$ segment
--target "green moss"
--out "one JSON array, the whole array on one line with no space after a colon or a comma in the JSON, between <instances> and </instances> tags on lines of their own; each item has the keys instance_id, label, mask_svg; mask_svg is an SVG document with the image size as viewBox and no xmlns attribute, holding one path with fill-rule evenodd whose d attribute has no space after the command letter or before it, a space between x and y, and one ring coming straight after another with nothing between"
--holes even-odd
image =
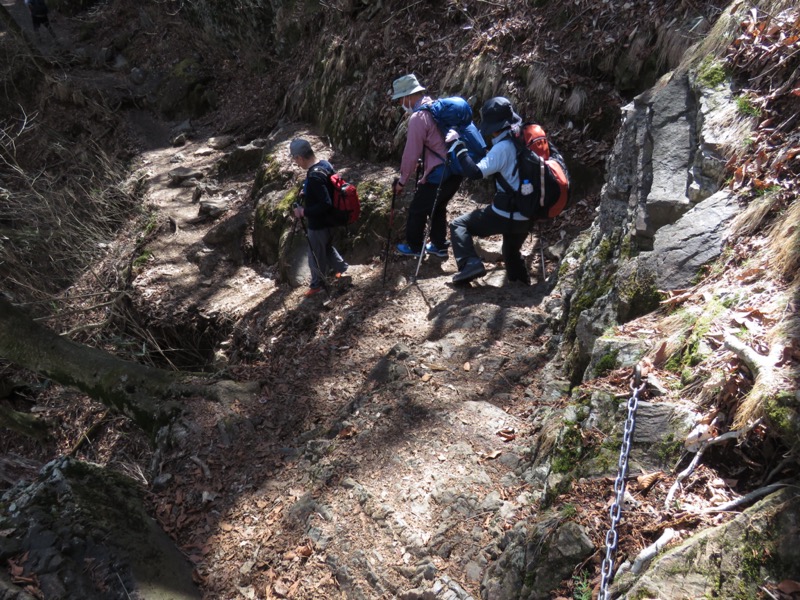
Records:
<instances>
[{"instance_id":1,"label":"green moss","mask_svg":"<svg viewBox=\"0 0 800 600\"><path fill-rule=\"evenodd\" d=\"M277 160L273 154L268 154L263 159L262 163L256 173L250 198L255 199L261 197L266 191L284 188L289 181L290 174L282 169L280 161Z\"/></svg>"},{"instance_id":2,"label":"green moss","mask_svg":"<svg viewBox=\"0 0 800 600\"><path fill-rule=\"evenodd\" d=\"M276 208L281 212L288 212L294 203L299 203L302 186L297 186L288 190L284 197L279 202Z\"/></svg>"},{"instance_id":3,"label":"green moss","mask_svg":"<svg viewBox=\"0 0 800 600\"><path fill-rule=\"evenodd\" d=\"M727 81L728 75L723 63L708 55L698 68L698 79L700 83L710 88L715 88Z\"/></svg>"},{"instance_id":4,"label":"green moss","mask_svg":"<svg viewBox=\"0 0 800 600\"><path fill-rule=\"evenodd\" d=\"M785 391L767 399L764 404L764 408L766 416L770 424L781 438L785 440L790 447L797 444L797 439L800 438L800 413L798 409L795 393L791 391Z\"/></svg>"},{"instance_id":5,"label":"green moss","mask_svg":"<svg viewBox=\"0 0 800 600\"><path fill-rule=\"evenodd\" d=\"M565 519L569 519L574 517L578 514L577 508L574 504L568 503L562 506L560 511L561 517Z\"/></svg>"},{"instance_id":6,"label":"green moss","mask_svg":"<svg viewBox=\"0 0 800 600\"><path fill-rule=\"evenodd\" d=\"M535 571L531 570L527 570L525 574L524 581L524 585L528 588L532 588L536 582L536 576Z\"/></svg>"},{"instance_id":7,"label":"green moss","mask_svg":"<svg viewBox=\"0 0 800 600\"><path fill-rule=\"evenodd\" d=\"M137 268L142 266L147 263L152 256L152 251L146 250L136 258L133 262L133 267Z\"/></svg>"},{"instance_id":8,"label":"green moss","mask_svg":"<svg viewBox=\"0 0 800 600\"><path fill-rule=\"evenodd\" d=\"M760 108L755 105L750 97L746 95L741 95L736 97L735 101L738 112L743 115L757 117L761 116L762 112Z\"/></svg>"},{"instance_id":9,"label":"green moss","mask_svg":"<svg viewBox=\"0 0 800 600\"><path fill-rule=\"evenodd\" d=\"M565 332L566 340L573 340L578 318L583 311L592 307L597 299L606 294L610 288L610 277L606 277L605 279L595 280L592 286L588 286L580 291L573 303L571 304Z\"/></svg>"},{"instance_id":10,"label":"green moss","mask_svg":"<svg viewBox=\"0 0 800 600\"><path fill-rule=\"evenodd\" d=\"M148 236L157 228L158 224L157 213L154 211L152 211L147 214L143 232L144 236Z\"/></svg>"},{"instance_id":11,"label":"green moss","mask_svg":"<svg viewBox=\"0 0 800 600\"><path fill-rule=\"evenodd\" d=\"M675 439L674 434L670 433L654 445L654 452L662 465L668 465L675 461L683 450L683 444L681 440Z\"/></svg>"},{"instance_id":12,"label":"green moss","mask_svg":"<svg viewBox=\"0 0 800 600\"><path fill-rule=\"evenodd\" d=\"M722 299L721 300L721 304L727 309L732 308L738 304L740 297L738 293L734 293Z\"/></svg>"},{"instance_id":13,"label":"green moss","mask_svg":"<svg viewBox=\"0 0 800 600\"><path fill-rule=\"evenodd\" d=\"M633 254L633 240L631 234L627 233L623 238L620 247L620 258L626 259L630 258Z\"/></svg>"},{"instance_id":14,"label":"green moss","mask_svg":"<svg viewBox=\"0 0 800 600\"><path fill-rule=\"evenodd\" d=\"M569 473L575 470L583 453L583 443L579 425L574 423L568 423L562 431L562 435L554 452L551 468L554 473Z\"/></svg>"},{"instance_id":15,"label":"green moss","mask_svg":"<svg viewBox=\"0 0 800 600\"><path fill-rule=\"evenodd\" d=\"M629 600L647 600L659 597L659 592L654 592L647 588L642 588L634 594L628 596Z\"/></svg>"},{"instance_id":16,"label":"green moss","mask_svg":"<svg viewBox=\"0 0 800 600\"><path fill-rule=\"evenodd\" d=\"M606 235L600 242L597 248L597 256L602 262L606 262L612 258L613 254L613 247L611 239Z\"/></svg>"},{"instance_id":17,"label":"green moss","mask_svg":"<svg viewBox=\"0 0 800 600\"><path fill-rule=\"evenodd\" d=\"M612 371L618 367L618 350L615 349L601 357L594 369L595 376L600 377Z\"/></svg>"},{"instance_id":18,"label":"green moss","mask_svg":"<svg viewBox=\"0 0 800 600\"><path fill-rule=\"evenodd\" d=\"M359 196L362 197L367 204L376 204L390 209L391 205L392 193L391 187L373 180L367 180L356 183L359 191Z\"/></svg>"},{"instance_id":19,"label":"green moss","mask_svg":"<svg viewBox=\"0 0 800 600\"><path fill-rule=\"evenodd\" d=\"M271 228L278 224L282 224L286 215L290 210L292 205L300 200L300 192L303 186L295 186L287 191L276 204L260 204L257 209L255 215L255 219L260 226Z\"/></svg>"},{"instance_id":20,"label":"green moss","mask_svg":"<svg viewBox=\"0 0 800 600\"><path fill-rule=\"evenodd\" d=\"M689 326L682 350L668 358L664 366L667 370L680 374L684 385L695 378L693 374L684 372L687 367L695 367L704 361L706 357L705 352L706 346L703 341L719 314L725 309L722 302L715 298L706 304L703 313L696 318L687 311L686 315L688 319L695 319L694 324Z\"/></svg>"},{"instance_id":21,"label":"green moss","mask_svg":"<svg viewBox=\"0 0 800 600\"><path fill-rule=\"evenodd\" d=\"M795 565L784 564L779 558L781 552L770 532L780 531L780 524L773 514L762 531L749 528L735 550L741 558L739 568L739 576L736 582L736 589L732 591L736 600L744 600L752 598L763 582L768 579L782 580L789 572L794 571Z\"/></svg>"},{"instance_id":22,"label":"green moss","mask_svg":"<svg viewBox=\"0 0 800 600\"><path fill-rule=\"evenodd\" d=\"M620 299L623 305L627 307L626 314L620 314L620 321L629 321L657 309L664 296L659 290L653 277L638 272L634 272L626 279L618 282L617 286Z\"/></svg>"}]
</instances>

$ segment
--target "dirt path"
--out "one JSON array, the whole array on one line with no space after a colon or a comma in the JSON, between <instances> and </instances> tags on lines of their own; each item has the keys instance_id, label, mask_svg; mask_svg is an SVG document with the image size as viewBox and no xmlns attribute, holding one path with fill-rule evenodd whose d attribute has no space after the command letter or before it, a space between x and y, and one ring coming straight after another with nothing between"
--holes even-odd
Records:
<instances>
[{"instance_id":1,"label":"dirt path","mask_svg":"<svg viewBox=\"0 0 800 600\"><path fill-rule=\"evenodd\" d=\"M228 324L226 378L260 382L260 393L220 403L197 400L189 404L176 445L163 457L159 476L152 482L152 512L196 566L197 579L205 598L390 598L412 589L434 589L447 598L479 597L479 583L507 531L532 515L531 474L525 472L538 408L559 399L543 397L537 371L551 354L542 304L549 289L544 283L528 287L506 284L503 268L490 263L499 258L499 237L482 245L490 274L470 287L453 287L454 260L427 259L416 285L408 283L415 261L394 257L389 267L389 284L382 286L383 263L352 264L347 280L336 285L329 308L321 297L303 298L303 289L276 284L273 268L217 251L208 236L223 223L252 214L249 197L254 174L215 180L215 166L226 151L209 147L210 133L190 130L185 146L172 146L176 123L163 123L145 112L131 111L126 118L142 144L134 175L147 181L146 203L152 230L142 255L136 258L132 290L138 304L161 321L179 323L197 313ZM202 219L195 184L176 185L171 174L177 167L198 172L203 197L226 207L219 218ZM450 204L451 218L475 207L464 193ZM546 231L551 245L568 235L564 221ZM535 236L523 248L535 266ZM11 7L29 28L22 3ZM395 232L402 231L402 213Z\"/></svg>"},{"instance_id":2,"label":"dirt path","mask_svg":"<svg viewBox=\"0 0 800 600\"><path fill-rule=\"evenodd\" d=\"M301 289L275 284L265 266L247 265L204 272L194 260L212 223L195 224L199 205L192 202L193 189L170 186L169 172L177 166L209 172L220 155L199 139L179 148L165 147L144 153L141 168L150 181L147 199L162 226L134 283L138 293L170 311L222 312L236 321L234 346L248 348L255 358L230 367L236 378L262 381L260 396L221 404L198 402L189 406L184 443L165 459L153 504L157 517L196 564L205 597L291 598L394 597L404 590L434 586L451 589L457 598L479 597L478 586L491 554L508 528L531 515L531 499L520 468L531 444L529 417L541 398L532 375L548 354L541 304L548 287L509 285L500 266L471 288L452 287L453 259L425 262L417 286L407 283L414 261L397 258L390 264L390 285L382 287L382 264L352 265L349 282L336 288L330 308L323 308L323 298L303 299ZM250 182L246 178L221 184L216 196L228 198L233 212L245 204ZM451 216L472 208L463 196L452 205ZM500 240L491 240L483 250L490 257ZM535 239L529 239L525 252L532 255Z\"/></svg>"}]
</instances>

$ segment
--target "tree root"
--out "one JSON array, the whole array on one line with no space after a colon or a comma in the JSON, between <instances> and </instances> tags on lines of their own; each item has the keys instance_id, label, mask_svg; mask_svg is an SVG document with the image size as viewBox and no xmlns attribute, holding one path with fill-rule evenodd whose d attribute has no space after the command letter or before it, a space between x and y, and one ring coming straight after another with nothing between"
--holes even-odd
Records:
<instances>
[{"instance_id":1,"label":"tree root","mask_svg":"<svg viewBox=\"0 0 800 600\"><path fill-rule=\"evenodd\" d=\"M670 505L675 494L682 481L688 477L693 472L706 448L712 445L733 439L741 439L751 430L760 423L760 419L749 424L744 429L727 432L723 434L705 441L701 445L689 466L677 476L675 481L671 487L665 500L664 509L669 510Z\"/></svg>"},{"instance_id":2,"label":"tree root","mask_svg":"<svg viewBox=\"0 0 800 600\"><path fill-rule=\"evenodd\" d=\"M637 575L643 571L654 557L671 541L677 536L677 532L671 528L667 528L655 542L641 551L636 557L633 562L625 561L619 568L617 575L630 570L632 574Z\"/></svg>"},{"instance_id":3,"label":"tree root","mask_svg":"<svg viewBox=\"0 0 800 600\"><path fill-rule=\"evenodd\" d=\"M742 505L747 504L761 497L786 486L788 484L780 483L775 483L755 490L735 500L730 501L709 509L705 509L702 513L704 514L729 511Z\"/></svg>"}]
</instances>

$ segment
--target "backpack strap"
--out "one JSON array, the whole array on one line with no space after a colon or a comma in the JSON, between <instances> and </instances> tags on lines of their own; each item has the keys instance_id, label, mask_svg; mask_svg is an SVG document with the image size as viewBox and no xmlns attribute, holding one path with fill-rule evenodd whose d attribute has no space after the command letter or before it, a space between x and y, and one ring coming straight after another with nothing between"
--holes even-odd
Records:
<instances>
[{"instance_id":1,"label":"backpack strap","mask_svg":"<svg viewBox=\"0 0 800 600\"><path fill-rule=\"evenodd\" d=\"M500 184L504 191L510 195L514 195L518 192L513 189L506 179L499 173L495 173L496 181Z\"/></svg>"},{"instance_id":2,"label":"backpack strap","mask_svg":"<svg viewBox=\"0 0 800 600\"><path fill-rule=\"evenodd\" d=\"M322 175L322 179L327 187L329 195L330 205L333 206L333 196L335 192L333 185L330 178L336 171L332 169L328 169L318 163L310 168L308 175L309 178L315 175Z\"/></svg>"},{"instance_id":3,"label":"backpack strap","mask_svg":"<svg viewBox=\"0 0 800 600\"><path fill-rule=\"evenodd\" d=\"M546 165L544 159L534 152L533 154L539 158L540 166L540 207L544 208L545 204L545 171Z\"/></svg>"},{"instance_id":4,"label":"backpack strap","mask_svg":"<svg viewBox=\"0 0 800 600\"><path fill-rule=\"evenodd\" d=\"M433 117L432 103L428 103L421 106L416 112L424 110L428 112L434 120L437 129L442 136L443 141L446 135L446 132L442 131L442 129ZM443 163L446 162L446 157L442 156L429 147L423 143L423 151L428 150L443 161ZM423 161L424 159L424 153L423 155Z\"/></svg>"},{"instance_id":5,"label":"backpack strap","mask_svg":"<svg viewBox=\"0 0 800 600\"><path fill-rule=\"evenodd\" d=\"M519 138L512 133L514 132L509 132L509 135L506 139L510 140L513 144L515 149L516 162L513 171L516 174L519 170L519 160L521 152L524 150L524 146L521 146ZM495 174L497 181L501 186L505 192L512 196L516 195L518 190L514 190L505 178L499 173Z\"/></svg>"}]
</instances>

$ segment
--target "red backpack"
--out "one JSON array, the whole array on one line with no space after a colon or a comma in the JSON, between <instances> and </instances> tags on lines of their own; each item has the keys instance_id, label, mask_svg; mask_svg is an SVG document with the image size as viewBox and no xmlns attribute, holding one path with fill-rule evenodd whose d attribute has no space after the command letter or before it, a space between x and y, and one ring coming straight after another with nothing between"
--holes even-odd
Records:
<instances>
[{"instance_id":1,"label":"red backpack","mask_svg":"<svg viewBox=\"0 0 800 600\"><path fill-rule=\"evenodd\" d=\"M343 225L349 225L354 223L358 220L361 211L360 200L356 186L354 184L346 182L338 173L333 173L329 178L333 188L333 205L335 209L346 213L346 221L344 214L342 217Z\"/></svg>"},{"instance_id":2,"label":"red backpack","mask_svg":"<svg viewBox=\"0 0 800 600\"><path fill-rule=\"evenodd\" d=\"M342 226L346 226L354 223L358 220L361 210L360 200L357 189L355 185L346 181L336 172L325 168L320 165L313 167L313 172L318 172L322 174L327 178L333 206L333 215L332 217L333 225Z\"/></svg>"}]
</instances>

